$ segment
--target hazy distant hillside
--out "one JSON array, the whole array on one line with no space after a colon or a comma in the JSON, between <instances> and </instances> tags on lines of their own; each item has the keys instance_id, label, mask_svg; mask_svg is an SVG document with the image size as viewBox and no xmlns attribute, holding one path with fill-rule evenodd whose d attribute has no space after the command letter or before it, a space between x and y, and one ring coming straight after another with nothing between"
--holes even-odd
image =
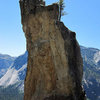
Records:
<instances>
[{"instance_id":1,"label":"hazy distant hillside","mask_svg":"<svg viewBox=\"0 0 100 100\"><path fill-rule=\"evenodd\" d=\"M90 98L90 100L100 100L100 50L94 48L90 48L82 47L81 45L81 52L83 59L84 71L83 82L85 90L87 94L88 98Z\"/></svg>"},{"instance_id":2,"label":"hazy distant hillside","mask_svg":"<svg viewBox=\"0 0 100 100\"><path fill-rule=\"evenodd\" d=\"M27 57L28 55L26 51L24 54L16 58L13 63L8 69L6 73L4 75L0 80L0 100L23 100L24 82L26 72L27 62Z\"/></svg>"},{"instance_id":3,"label":"hazy distant hillside","mask_svg":"<svg viewBox=\"0 0 100 100\"><path fill-rule=\"evenodd\" d=\"M4 75L9 67L9 65L10 67L13 62L14 62L15 58L8 55L6 55L0 54L0 78Z\"/></svg>"},{"instance_id":4,"label":"hazy distant hillside","mask_svg":"<svg viewBox=\"0 0 100 100\"><path fill-rule=\"evenodd\" d=\"M100 68L100 50L95 48L90 48L82 47L81 45L81 53L84 61L88 62L90 65L94 65L94 67L99 68Z\"/></svg>"},{"instance_id":5,"label":"hazy distant hillside","mask_svg":"<svg viewBox=\"0 0 100 100\"><path fill-rule=\"evenodd\" d=\"M17 57L12 65L13 66L10 66L5 74L0 80L0 86L5 86L3 87L7 86L6 87L11 85L15 85L15 87L16 87L23 91L24 85L24 81L26 72L27 62L27 57L28 55L26 51L25 54L21 55L22 56Z\"/></svg>"},{"instance_id":6,"label":"hazy distant hillside","mask_svg":"<svg viewBox=\"0 0 100 100\"><path fill-rule=\"evenodd\" d=\"M16 89L15 86L8 86L7 88L1 87L0 88L0 100L23 100L23 93L20 93L17 87Z\"/></svg>"}]
</instances>

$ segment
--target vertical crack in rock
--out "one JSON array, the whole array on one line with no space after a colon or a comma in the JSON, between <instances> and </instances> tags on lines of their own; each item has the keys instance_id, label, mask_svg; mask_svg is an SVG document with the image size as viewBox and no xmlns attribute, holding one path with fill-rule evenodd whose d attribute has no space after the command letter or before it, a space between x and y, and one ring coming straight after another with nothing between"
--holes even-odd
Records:
<instances>
[{"instance_id":1,"label":"vertical crack in rock","mask_svg":"<svg viewBox=\"0 0 100 100\"><path fill-rule=\"evenodd\" d=\"M21 16L23 28L23 30L25 34L27 43L28 59L27 73L25 81L24 98L24 100L85 100L85 94L83 90L81 85L83 73L83 65L82 58L80 52L80 48L78 43L76 39L76 35L75 32L70 31L67 27L65 27L63 23L58 21L59 11L59 7L57 4L53 4L48 6L45 6L45 2L42 0L20 0Z\"/></svg>"}]
</instances>

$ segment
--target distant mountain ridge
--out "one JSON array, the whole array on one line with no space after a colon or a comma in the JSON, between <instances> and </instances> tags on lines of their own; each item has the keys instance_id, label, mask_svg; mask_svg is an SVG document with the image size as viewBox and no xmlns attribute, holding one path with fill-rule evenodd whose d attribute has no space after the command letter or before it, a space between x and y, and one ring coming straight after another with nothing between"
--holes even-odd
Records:
<instances>
[{"instance_id":1,"label":"distant mountain ridge","mask_svg":"<svg viewBox=\"0 0 100 100\"><path fill-rule=\"evenodd\" d=\"M89 48L82 46L80 46L81 50L81 53L83 58L84 74L83 79L83 83L87 96L89 99L90 100L100 100L100 52L99 54L100 50L98 49L93 48ZM15 88L16 88L23 92L24 86L24 81L26 73L27 61L28 54L26 51L24 54L20 56L15 59L13 65L9 67L9 68L6 73L0 80L0 86L5 86L7 87L11 85Z\"/></svg>"},{"instance_id":2,"label":"distant mountain ridge","mask_svg":"<svg viewBox=\"0 0 100 100\"><path fill-rule=\"evenodd\" d=\"M84 72L83 79L83 83L87 96L90 100L100 100L100 50L98 49L92 48L88 48L81 46L81 52L83 59Z\"/></svg>"},{"instance_id":3,"label":"distant mountain ridge","mask_svg":"<svg viewBox=\"0 0 100 100\"><path fill-rule=\"evenodd\" d=\"M0 54L0 78L5 74L7 70L12 64L16 58L14 57L12 57L8 55Z\"/></svg>"},{"instance_id":4,"label":"distant mountain ridge","mask_svg":"<svg viewBox=\"0 0 100 100\"><path fill-rule=\"evenodd\" d=\"M12 85L16 84L15 85L15 87L18 87L20 91L21 89L23 92L24 86L24 81L26 72L27 62L27 58L28 54L26 51L24 54L16 58L13 63L12 66L10 66L5 74L0 80L0 86L2 86L6 87Z\"/></svg>"},{"instance_id":5,"label":"distant mountain ridge","mask_svg":"<svg viewBox=\"0 0 100 100\"><path fill-rule=\"evenodd\" d=\"M100 67L100 50L95 48L88 48L81 46L80 45L81 51L81 52L83 59L84 60L91 64L95 64L97 66L95 67Z\"/></svg>"}]
</instances>

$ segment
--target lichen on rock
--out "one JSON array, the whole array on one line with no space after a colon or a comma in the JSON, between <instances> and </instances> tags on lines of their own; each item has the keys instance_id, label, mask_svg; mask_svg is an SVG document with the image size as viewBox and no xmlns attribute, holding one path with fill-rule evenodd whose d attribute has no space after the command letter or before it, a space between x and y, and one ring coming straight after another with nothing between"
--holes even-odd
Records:
<instances>
[{"instance_id":1,"label":"lichen on rock","mask_svg":"<svg viewBox=\"0 0 100 100\"><path fill-rule=\"evenodd\" d=\"M76 39L76 35L75 32L70 31L67 27L65 27L63 23L58 21L59 11L59 6L56 4L45 6L45 2L41 0L22 0L24 1L20 1L21 15L22 20L23 30L25 34L27 43L28 59L27 73L25 81L24 98L24 100L85 100L85 94L83 90L81 85L83 73L83 65L82 58L80 52L80 48L78 43Z\"/></svg>"}]
</instances>

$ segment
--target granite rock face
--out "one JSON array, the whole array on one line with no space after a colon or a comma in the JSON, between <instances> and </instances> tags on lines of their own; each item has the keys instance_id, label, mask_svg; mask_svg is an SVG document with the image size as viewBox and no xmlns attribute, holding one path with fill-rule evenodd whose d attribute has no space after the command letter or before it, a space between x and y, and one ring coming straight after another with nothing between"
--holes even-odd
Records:
<instances>
[{"instance_id":1,"label":"granite rock face","mask_svg":"<svg viewBox=\"0 0 100 100\"><path fill-rule=\"evenodd\" d=\"M80 52L80 48L76 39L76 35L75 32L70 31L67 27L65 27L63 23L58 21L59 12L59 8L57 4L50 5L45 7L45 3L41 0L21 0L20 3L22 21L23 29L24 32L26 37L28 54L29 54L28 58L28 62L27 73L25 81L24 98L24 100L85 100L85 94L82 88L81 84L83 73L83 65L82 58Z\"/></svg>"}]
</instances>

